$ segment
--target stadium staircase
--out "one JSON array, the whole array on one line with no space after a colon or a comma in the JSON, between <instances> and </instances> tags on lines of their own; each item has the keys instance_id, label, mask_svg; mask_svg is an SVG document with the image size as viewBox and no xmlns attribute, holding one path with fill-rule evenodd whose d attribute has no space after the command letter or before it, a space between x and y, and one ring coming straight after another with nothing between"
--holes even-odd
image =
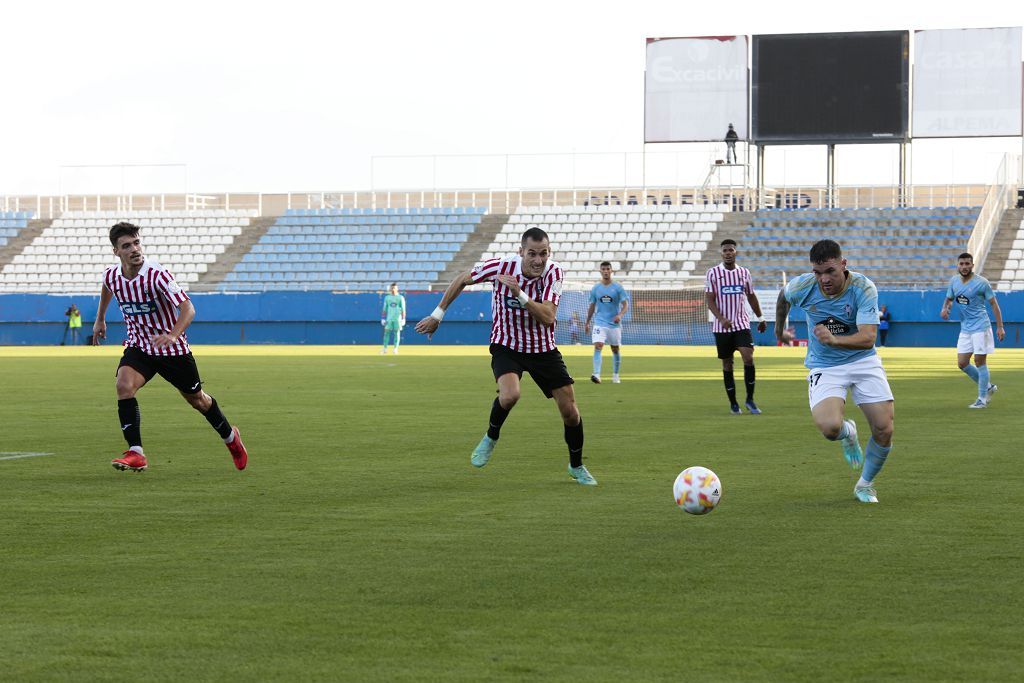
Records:
<instances>
[{"instance_id":1,"label":"stadium staircase","mask_svg":"<svg viewBox=\"0 0 1024 683\"><path fill-rule=\"evenodd\" d=\"M739 265L745 266L744 260L747 251L751 248L747 241L746 231L750 228L753 218L756 214L752 212L731 212L723 214L723 219L719 226L716 239L708 243L706 248L697 264L694 274L700 276L704 275L709 269L721 263L720 242L725 239L730 238L738 242L738 254L737 261ZM759 282L755 279L754 283L755 287L766 287L769 283Z\"/></svg>"},{"instance_id":2,"label":"stadium staircase","mask_svg":"<svg viewBox=\"0 0 1024 683\"><path fill-rule=\"evenodd\" d=\"M437 280L431 285L431 289L437 291L444 291L454 278L460 273L470 270L481 259L488 247L509 221L510 214L485 214L480 223L459 251L438 276Z\"/></svg>"},{"instance_id":3,"label":"stadium staircase","mask_svg":"<svg viewBox=\"0 0 1024 683\"><path fill-rule=\"evenodd\" d=\"M1007 209L1004 214L992 243L985 262L983 275L990 280L997 291L1007 291L1024 290L1024 209Z\"/></svg>"},{"instance_id":4,"label":"stadium staircase","mask_svg":"<svg viewBox=\"0 0 1024 683\"><path fill-rule=\"evenodd\" d=\"M30 244L47 228L52 224L52 220L40 219L28 219L26 227L21 229L16 236L8 238L6 245L0 248L0 270L13 261L14 257L22 252L26 246Z\"/></svg>"},{"instance_id":5,"label":"stadium staircase","mask_svg":"<svg viewBox=\"0 0 1024 683\"><path fill-rule=\"evenodd\" d=\"M208 271L200 276L199 280L190 289L199 292L216 290L223 281L227 273L231 272L234 268L277 220L279 216L261 216L251 219L250 223L219 258L210 266Z\"/></svg>"}]
</instances>

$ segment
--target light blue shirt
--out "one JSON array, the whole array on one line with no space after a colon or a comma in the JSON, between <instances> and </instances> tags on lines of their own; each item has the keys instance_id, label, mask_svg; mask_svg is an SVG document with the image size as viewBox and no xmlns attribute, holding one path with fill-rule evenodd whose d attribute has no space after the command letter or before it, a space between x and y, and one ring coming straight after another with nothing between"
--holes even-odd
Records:
<instances>
[{"instance_id":1,"label":"light blue shirt","mask_svg":"<svg viewBox=\"0 0 1024 683\"><path fill-rule=\"evenodd\" d=\"M961 276L957 274L951 278L947 289L946 298L953 301L953 308L958 310L961 322L961 332L977 332L992 328L986 304L994 295L990 282L985 278L974 273L967 282L963 282Z\"/></svg>"},{"instance_id":2,"label":"light blue shirt","mask_svg":"<svg viewBox=\"0 0 1024 683\"><path fill-rule=\"evenodd\" d=\"M812 330L816 324L823 323L836 337L854 335L862 324L878 325L878 298L876 286L866 276L848 270L848 281L845 290L835 297L829 297L822 293L813 273L805 273L791 280L785 288L785 299L794 307L804 310L807 316L808 334L808 350L804 365L809 368L826 368L847 364L876 354L874 347L867 349L845 349L826 345L817 340Z\"/></svg>"},{"instance_id":3,"label":"light blue shirt","mask_svg":"<svg viewBox=\"0 0 1024 683\"><path fill-rule=\"evenodd\" d=\"M614 317L621 311L623 301L628 301L628 296L624 288L618 282L612 282L609 286L601 283L594 285L590 292L589 303L595 305L594 322L595 326L617 328L621 326L621 321L617 323L613 322Z\"/></svg>"}]
</instances>

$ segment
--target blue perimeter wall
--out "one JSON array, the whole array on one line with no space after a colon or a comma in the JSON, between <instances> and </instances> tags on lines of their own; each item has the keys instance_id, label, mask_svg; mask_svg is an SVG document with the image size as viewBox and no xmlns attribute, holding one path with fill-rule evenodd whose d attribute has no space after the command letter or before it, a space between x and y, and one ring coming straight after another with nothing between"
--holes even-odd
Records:
<instances>
[{"instance_id":1,"label":"blue perimeter wall","mask_svg":"<svg viewBox=\"0 0 1024 683\"><path fill-rule=\"evenodd\" d=\"M191 294L198 315L188 331L190 342L198 344L380 344L382 333L380 322L381 295L283 291L246 294ZM65 326L64 310L74 301L83 313L82 336L90 335L99 296L0 294L0 345L59 345ZM888 341L889 346L954 347L960 325L940 320L938 313L944 301L944 290L927 291L881 291L879 303L888 305L892 318ZM433 340L434 344L487 345L490 326L490 292L464 292L454 303ZM997 293L1007 332L1006 340L999 347L1024 347L1024 292ZM413 324L430 313L439 301L441 293L411 293L406 295L408 323L403 334L402 344L426 344L426 338L413 332ZM706 326L684 331L677 325L643 324L648 343L673 344L691 336L710 344ZM114 302L107 314L109 343L119 343L125 336L120 314ZM559 312L559 343L566 344L568 312L563 304ZM767 333L754 335L759 345L775 345L771 324ZM806 338L806 326L797 322L797 337ZM585 310L585 297L573 307Z\"/></svg>"}]
</instances>

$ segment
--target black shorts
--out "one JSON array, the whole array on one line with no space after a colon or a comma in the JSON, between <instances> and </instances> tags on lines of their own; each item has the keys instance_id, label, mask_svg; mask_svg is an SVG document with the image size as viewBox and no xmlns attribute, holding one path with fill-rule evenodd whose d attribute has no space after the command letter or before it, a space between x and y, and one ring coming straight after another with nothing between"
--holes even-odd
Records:
<instances>
[{"instance_id":1,"label":"black shorts","mask_svg":"<svg viewBox=\"0 0 1024 683\"><path fill-rule=\"evenodd\" d=\"M136 347L126 347L118 367L127 366L134 369L144 376L147 382L157 373L181 392L185 394L194 394L200 391L202 383L200 379L196 363L191 353L177 356L156 356L148 354Z\"/></svg>"},{"instance_id":2,"label":"black shorts","mask_svg":"<svg viewBox=\"0 0 1024 683\"><path fill-rule=\"evenodd\" d=\"M574 380L569 374L561 354L557 349L540 353L526 353L515 351L502 345L492 343L489 348L492 357L491 366L496 381L501 376L508 373L514 373L521 379L523 372L529 372L534 381L547 398L552 398L555 389L574 384Z\"/></svg>"},{"instance_id":3,"label":"black shorts","mask_svg":"<svg viewBox=\"0 0 1024 683\"><path fill-rule=\"evenodd\" d=\"M735 351L740 348L753 348L754 345L751 333L749 329L726 332L715 332L714 335L719 359L728 359L732 358Z\"/></svg>"}]
</instances>

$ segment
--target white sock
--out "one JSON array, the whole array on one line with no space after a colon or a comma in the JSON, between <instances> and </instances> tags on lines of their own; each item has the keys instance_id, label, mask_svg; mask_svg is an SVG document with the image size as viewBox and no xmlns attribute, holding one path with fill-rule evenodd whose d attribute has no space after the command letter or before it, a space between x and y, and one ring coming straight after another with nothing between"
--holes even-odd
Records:
<instances>
[{"instance_id":1,"label":"white sock","mask_svg":"<svg viewBox=\"0 0 1024 683\"><path fill-rule=\"evenodd\" d=\"M861 488L871 486L871 482L869 482L863 479L863 477L860 477L857 482L856 485L857 488Z\"/></svg>"},{"instance_id":2,"label":"white sock","mask_svg":"<svg viewBox=\"0 0 1024 683\"><path fill-rule=\"evenodd\" d=\"M224 443L228 444L232 443L235 438L235 433L234 428L228 438L224 439Z\"/></svg>"},{"instance_id":3,"label":"white sock","mask_svg":"<svg viewBox=\"0 0 1024 683\"><path fill-rule=\"evenodd\" d=\"M142 446L132 446L128 449L142 455L144 455Z\"/></svg>"}]
</instances>

